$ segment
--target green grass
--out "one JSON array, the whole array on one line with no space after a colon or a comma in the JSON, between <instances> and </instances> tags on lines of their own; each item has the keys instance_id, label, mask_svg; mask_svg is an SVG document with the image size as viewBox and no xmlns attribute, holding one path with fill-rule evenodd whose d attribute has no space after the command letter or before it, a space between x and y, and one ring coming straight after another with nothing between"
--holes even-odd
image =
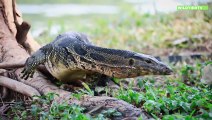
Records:
<instances>
[{"instance_id":1,"label":"green grass","mask_svg":"<svg viewBox=\"0 0 212 120\"><path fill-rule=\"evenodd\" d=\"M126 91L127 90L121 90L117 93L116 97L118 98L126 101L137 106L137 107L141 107L145 109L151 115L156 118L168 119L169 118L177 118L177 117L181 118L200 119L200 118L204 119L208 119L212 118L211 114L212 110L211 98L212 96L211 91L207 88L195 87L191 87L181 82L177 82L177 85L172 85L171 83L167 83L167 87L156 87L152 84L147 82L141 87L144 87L144 92L137 92L130 89Z\"/></svg>"},{"instance_id":2,"label":"green grass","mask_svg":"<svg viewBox=\"0 0 212 120\"><path fill-rule=\"evenodd\" d=\"M137 79L138 83L137 85L143 90L140 92L135 91L129 86L128 90L123 89L123 88L113 94L113 96L135 105L135 106L143 108L156 119L160 118L166 120L174 119L172 120L179 119L190 119L194 120L201 119L212 119L212 94L210 85L203 85L200 81L202 73L202 68L207 64L211 64L211 61L204 64L186 65L178 68L176 72L179 72L173 77L165 77L160 85L156 85L156 84L151 82L156 80L150 77L147 77L143 79Z\"/></svg>"},{"instance_id":3,"label":"green grass","mask_svg":"<svg viewBox=\"0 0 212 120\"><path fill-rule=\"evenodd\" d=\"M84 108L79 106L80 105L72 104L62 103L58 104L57 102L53 101L54 97L59 95L52 93L48 93L47 95L39 96L35 96L36 99L29 104L27 105L22 102L18 102L15 104L14 105L11 110L8 114L11 120L12 119L17 120L24 119L45 120L56 120L54 119L66 120L106 120L107 117L116 116L120 116L120 113L117 111L113 109L110 109L102 111L101 113L96 116L92 116L88 114L84 114L85 110ZM26 106L30 107L27 109L26 110Z\"/></svg>"}]
</instances>

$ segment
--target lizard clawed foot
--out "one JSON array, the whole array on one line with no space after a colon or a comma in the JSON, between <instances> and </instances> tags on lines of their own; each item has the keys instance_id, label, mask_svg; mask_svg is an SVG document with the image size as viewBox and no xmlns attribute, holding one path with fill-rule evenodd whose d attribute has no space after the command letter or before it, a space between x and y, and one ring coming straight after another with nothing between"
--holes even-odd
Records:
<instances>
[{"instance_id":1,"label":"lizard clawed foot","mask_svg":"<svg viewBox=\"0 0 212 120\"><path fill-rule=\"evenodd\" d=\"M33 70L27 70L25 67L22 72L21 71L22 75L21 78L26 80L30 77L31 79L33 76L35 71Z\"/></svg>"}]
</instances>

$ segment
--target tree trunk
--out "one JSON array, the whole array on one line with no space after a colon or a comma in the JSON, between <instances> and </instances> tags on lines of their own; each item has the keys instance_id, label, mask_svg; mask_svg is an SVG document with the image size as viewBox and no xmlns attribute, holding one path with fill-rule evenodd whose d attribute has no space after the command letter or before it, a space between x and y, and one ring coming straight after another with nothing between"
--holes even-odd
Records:
<instances>
[{"instance_id":1,"label":"tree trunk","mask_svg":"<svg viewBox=\"0 0 212 120\"><path fill-rule=\"evenodd\" d=\"M60 96L54 99L58 102L67 101L71 104L75 103L89 110L102 105L101 110L110 109L108 108L113 108L117 110L123 114L117 119L128 118L136 118L141 115L144 119L148 118L142 111L134 106L123 101L115 98L99 96L84 96L80 101L74 98L70 99L71 93L67 91L60 89L48 80L44 75L37 71L33 77L27 80L20 79L21 72L23 68L20 66L15 66L18 68L13 68L7 67L15 63L23 64L23 63L29 56L32 53L40 48L40 46L37 42L33 40L33 38L29 32L30 25L22 20L21 14L18 11L14 0L0 0L0 62L0 66L5 67L0 69L0 77L1 97L6 96L8 92L4 92L8 88L25 95L31 97L34 95L46 94L50 92L54 92Z\"/></svg>"}]
</instances>

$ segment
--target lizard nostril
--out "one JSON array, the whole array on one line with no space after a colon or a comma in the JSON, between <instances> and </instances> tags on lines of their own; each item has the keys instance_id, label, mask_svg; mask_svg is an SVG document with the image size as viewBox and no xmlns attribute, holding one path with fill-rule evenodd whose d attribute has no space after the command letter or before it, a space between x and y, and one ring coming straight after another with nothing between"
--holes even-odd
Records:
<instances>
[{"instance_id":1,"label":"lizard nostril","mask_svg":"<svg viewBox=\"0 0 212 120\"><path fill-rule=\"evenodd\" d=\"M129 60L129 64L131 67L134 63L134 60L132 59Z\"/></svg>"}]
</instances>

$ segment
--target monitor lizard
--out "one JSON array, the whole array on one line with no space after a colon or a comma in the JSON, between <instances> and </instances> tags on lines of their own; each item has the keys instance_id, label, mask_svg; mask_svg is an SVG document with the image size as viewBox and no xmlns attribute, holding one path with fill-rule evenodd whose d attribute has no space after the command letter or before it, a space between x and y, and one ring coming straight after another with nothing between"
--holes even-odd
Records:
<instances>
[{"instance_id":1,"label":"monitor lizard","mask_svg":"<svg viewBox=\"0 0 212 120\"><path fill-rule=\"evenodd\" d=\"M24 69L22 72L23 73L22 78L26 79L33 76L35 70L40 64L44 64L47 69L54 77L63 82L68 82L85 79L90 76L95 75L105 75L109 77L122 78L131 78L139 76L148 75L169 75L173 72L170 67L152 56L125 50L113 49L100 47L92 44L86 35L82 33L74 32L69 32L58 35L54 41L44 46L37 51L29 57L26 61Z\"/></svg>"}]
</instances>

